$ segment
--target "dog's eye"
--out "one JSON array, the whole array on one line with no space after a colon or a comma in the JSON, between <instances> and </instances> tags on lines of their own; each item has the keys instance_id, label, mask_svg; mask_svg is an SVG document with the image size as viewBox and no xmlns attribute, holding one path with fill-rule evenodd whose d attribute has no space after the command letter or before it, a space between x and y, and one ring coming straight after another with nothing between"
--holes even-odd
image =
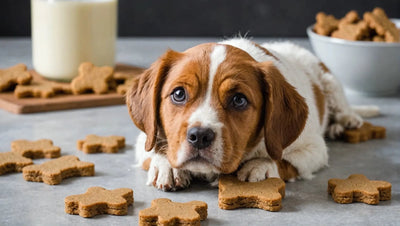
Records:
<instances>
[{"instance_id":1,"label":"dog's eye","mask_svg":"<svg viewBox=\"0 0 400 226\"><path fill-rule=\"evenodd\" d=\"M171 96L171 99L174 104L181 105L186 103L186 93L184 88L182 87L178 87L174 89L170 96Z\"/></svg>"},{"instance_id":2,"label":"dog's eye","mask_svg":"<svg viewBox=\"0 0 400 226\"><path fill-rule=\"evenodd\" d=\"M241 93L236 93L231 99L230 105L235 109L238 110L243 110L247 107L248 103L248 101L245 95Z\"/></svg>"}]
</instances>

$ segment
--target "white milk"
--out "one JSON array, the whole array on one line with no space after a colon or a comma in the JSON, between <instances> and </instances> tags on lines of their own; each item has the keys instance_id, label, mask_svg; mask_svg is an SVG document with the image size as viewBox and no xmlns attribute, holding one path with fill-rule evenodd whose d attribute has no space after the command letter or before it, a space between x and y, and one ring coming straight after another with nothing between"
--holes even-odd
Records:
<instances>
[{"instance_id":1,"label":"white milk","mask_svg":"<svg viewBox=\"0 0 400 226\"><path fill-rule=\"evenodd\" d=\"M79 66L81 62L89 61L98 66L108 65L109 66L114 66L117 19L117 0L31 0L32 28L32 41L33 63L34 69L40 74L50 79L69 81L77 75Z\"/></svg>"}]
</instances>

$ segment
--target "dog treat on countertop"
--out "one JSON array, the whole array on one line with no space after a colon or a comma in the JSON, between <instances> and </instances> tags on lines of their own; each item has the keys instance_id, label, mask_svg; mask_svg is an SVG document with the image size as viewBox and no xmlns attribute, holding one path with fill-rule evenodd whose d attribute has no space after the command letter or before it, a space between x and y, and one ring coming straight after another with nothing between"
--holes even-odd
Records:
<instances>
[{"instance_id":1,"label":"dog treat on countertop","mask_svg":"<svg viewBox=\"0 0 400 226\"><path fill-rule=\"evenodd\" d=\"M119 149L125 147L125 137L121 136L99 136L92 134L85 136L87 137L83 140L78 140L77 144L77 148L82 151L86 153L96 153L100 152L107 153L117 153Z\"/></svg>"},{"instance_id":2,"label":"dog treat on countertop","mask_svg":"<svg viewBox=\"0 0 400 226\"><path fill-rule=\"evenodd\" d=\"M14 95L18 98L32 97L36 97L47 98L52 97L59 93L69 94L72 93L71 87L69 83L65 83L55 82L43 79L33 79L33 80L30 84L26 85L17 85L14 91Z\"/></svg>"},{"instance_id":3,"label":"dog treat on countertop","mask_svg":"<svg viewBox=\"0 0 400 226\"><path fill-rule=\"evenodd\" d=\"M52 160L46 162L40 165L31 165L23 168L23 176L25 180L30 181L39 182L43 182L50 185L55 185L60 183L63 179L76 176L94 176L94 164L89 162L81 162L78 157L71 155L65 156Z\"/></svg>"},{"instance_id":4,"label":"dog treat on countertop","mask_svg":"<svg viewBox=\"0 0 400 226\"><path fill-rule=\"evenodd\" d=\"M11 143L11 150L16 153L18 153L23 156L29 158L33 159L42 158L55 158L60 157L60 151L61 151L60 147L56 146L54 146L52 141L48 139L41 139L36 141L22 140L16 140Z\"/></svg>"},{"instance_id":5,"label":"dog treat on countertop","mask_svg":"<svg viewBox=\"0 0 400 226\"><path fill-rule=\"evenodd\" d=\"M218 198L219 202L219 207L222 209L228 209L226 210L241 208L258 208L270 211L279 211L282 207L281 203L282 199L285 195L285 185L284 181L279 178L269 178L265 180L257 182L243 182L238 180L237 177L230 175L221 176L219 180L219 194Z\"/></svg>"},{"instance_id":6,"label":"dog treat on countertop","mask_svg":"<svg viewBox=\"0 0 400 226\"><path fill-rule=\"evenodd\" d=\"M383 9L377 7L372 12L366 12L364 15L364 19L371 28L375 30L378 35L383 36L385 41L388 42L399 42L400 40L400 35L399 31L394 23L390 21L385 12Z\"/></svg>"},{"instance_id":7,"label":"dog treat on countertop","mask_svg":"<svg viewBox=\"0 0 400 226\"><path fill-rule=\"evenodd\" d=\"M207 203L200 201L194 201L183 203L173 202L169 199L163 198L152 200L151 207L140 211L139 214L139 226L164 225L200 225L200 221L207 219Z\"/></svg>"},{"instance_id":8,"label":"dog treat on countertop","mask_svg":"<svg viewBox=\"0 0 400 226\"><path fill-rule=\"evenodd\" d=\"M78 70L80 74L72 80L71 85L72 90L74 94L80 94L88 91L92 91L97 94L103 94L108 92L110 88L110 84L113 80L113 68L108 66L98 67L94 66L91 62L85 62L80 65Z\"/></svg>"},{"instance_id":9,"label":"dog treat on countertop","mask_svg":"<svg viewBox=\"0 0 400 226\"><path fill-rule=\"evenodd\" d=\"M17 64L17 65L10 67L6 69L0 69L0 92L9 90L14 88L15 85L20 84L28 84L30 83L32 79L32 75L27 71L27 69L26 65L22 64Z\"/></svg>"},{"instance_id":10,"label":"dog treat on countertop","mask_svg":"<svg viewBox=\"0 0 400 226\"><path fill-rule=\"evenodd\" d=\"M25 166L33 164L33 162L31 159L24 157L17 153L13 152L2 152L4 153L0 153L0 175L11 172L22 172L22 170Z\"/></svg>"},{"instance_id":11,"label":"dog treat on countertop","mask_svg":"<svg viewBox=\"0 0 400 226\"><path fill-rule=\"evenodd\" d=\"M374 181L369 179L363 175L359 174L354 174L345 179L330 179L328 182L328 192L332 197L334 201L338 203L345 204L355 202L362 202L368 204L378 204L379 201L390 200L391 198L391 183L384 181Z\"/></svg>"},{"instance_id":12,"label":"dog treat on countertop","mask_svg":"<svg viewBox=\"0 0 400 226\"><path fill-rule=\"evenodd\" d=\"M366 141L372 139L384 139L386 136L386 131L385 127L379 126L375 126L368 122L364 122L362 126L360 128L356 129L346 129L343 134L343 137L346 142L353 143L357 143Z\"/></svg>"},{"instance_id":13,"label":"dog treat on countertop","mask_svg":"<svg viewBox=\"0 0 400 226\"><path fill-rule=\"evenodd\" d=\"M91 217L102 214L122 215L126 215L128 210L128 206L133 204L134 200L133 195L133 190L129 188L120 188L112 190L108 190L101 187L91 187L87 189L86 193L77 195L72 195L65 198L65 212L71 214L79 215L82 217Z\"/></svg>"}]
</instances>

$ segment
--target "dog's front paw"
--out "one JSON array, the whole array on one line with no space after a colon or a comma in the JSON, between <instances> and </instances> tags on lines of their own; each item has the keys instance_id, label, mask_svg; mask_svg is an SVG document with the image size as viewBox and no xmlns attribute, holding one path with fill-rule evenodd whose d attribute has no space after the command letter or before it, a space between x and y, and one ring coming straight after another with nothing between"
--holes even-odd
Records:
<instances>
[{"instance_id":1,"label":"dog's front paw","mask_svg":"<svg viewBox=\"0 0 400 226\"><path fill-rule=\"evenodd\" d=\"M183 189L189 186L190 182L190 173L184 170L175 169L171 167L168 161L165 157L160 155L157 155L152 158L148 173L147 185L151 186L152 185L157 188L164 191L174 191L178 190Z\"/></svg>"},{"instance_id":2,"label":"dog's front paw","mask_svg":"<svg viewBox=\"0 0 400 226\"><path fill-rule=\"evenodd\" d=\"M353 112L349 112L351 113L338 113L336 116L336 122L340 123L344 128L349 129L359 128L361 127L363 123L363 119L357 114Z\"/></svg>"},{"instance_id":3,"label":"dog's front paw","mask_svg":"<svg viewBox=\"0 0 400 226\"><path fill-rule=\"evenodd\" d=\"M246 162L241 168L238 172L237 175L239 180L244 181L254 182L261 181L269 177L280 177L278 171L278 169L276 163L271 160L267 159L254 159Z\"/></svg>"}]
</instances>

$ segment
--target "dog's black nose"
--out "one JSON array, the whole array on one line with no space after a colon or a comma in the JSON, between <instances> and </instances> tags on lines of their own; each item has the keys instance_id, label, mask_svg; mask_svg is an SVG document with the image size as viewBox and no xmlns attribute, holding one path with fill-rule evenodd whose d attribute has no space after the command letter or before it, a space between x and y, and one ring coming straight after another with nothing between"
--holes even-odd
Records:
<instances>
[{"instance_id":1,"label":"dog's black nose","mask_svg":"<svg viewBox=\"0 0 400 226\"><path fill-rule=\"evenodd\" d=\"M187 141L194 147L198 149L203 149L209 147L212 143L215 138L215 133L210 128L194 127L193 126L187 133Z\"/></svg>"}]
</instances>

